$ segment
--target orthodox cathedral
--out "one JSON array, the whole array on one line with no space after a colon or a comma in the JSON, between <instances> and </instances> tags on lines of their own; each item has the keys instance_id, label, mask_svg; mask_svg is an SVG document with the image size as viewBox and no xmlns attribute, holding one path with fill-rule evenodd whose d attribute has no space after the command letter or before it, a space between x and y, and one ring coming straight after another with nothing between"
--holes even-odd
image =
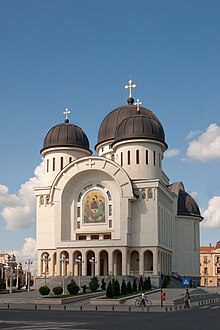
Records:
<instances>
[{"instance_id":1,"label":"orthodox cathedral","mask_svg":"<svg viewBox=\"0 0 220 330\"><path fill-rule=\"evenodd\" d=\"M200 240L199 229L202 218L197 203L185 190L182 182L171 183L162 168L164 153L168 147L165 141L165 134L162 124L153 112L142 106L139 100L135 103L131 93L135 86L130 79L125 88L129 90L129 97L126 104L111 111L103 120L99 128L96 149L97 155L93 156L86 133L79 127L69 122L67 108L65 113L66 121L51 128L45 137L41 151L45 166L45 185L35 189L36 201L36 235L38 254L38 277L77 276L149 276L157 286L161 274L169 275L173 273L198 279L200 275Z\"/></svg>"}]
</instances>

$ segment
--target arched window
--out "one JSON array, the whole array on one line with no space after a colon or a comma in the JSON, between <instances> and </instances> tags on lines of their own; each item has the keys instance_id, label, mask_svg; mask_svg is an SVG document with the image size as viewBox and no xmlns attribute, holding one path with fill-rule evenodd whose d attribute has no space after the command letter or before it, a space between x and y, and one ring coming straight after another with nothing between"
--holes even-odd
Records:
<instances>
[{"instance_id":1,"label":"arched window","mask_svg":"<svg viewBox=\"0 0 220 330\"><path fill-rule=\"evenodd\" d=\"M148 189L148 193L147 191L148 195L148 199L154 198L153 197L153 193L152 189Z\"/></svg>"},{"instance_id":2,"label":"arched window","mask_svg":"<svg viewBox=\"0 0 220 330\"><path fill-rule=\"evenodd\" d=\"M156 153L157 152L153 151L153 164L156 165Z\"/></svg>"},{"instance_id":3,"label":"arched window","mask_svg":"<svg viewBox=\"0 0 220 330\"><path fill-rule=\"evenodd\" d=\"M47 159L47 172L49 172L49 159Z\"/></svg>"},{"instance_id":4,"label":"arched window","mask_svg":"<svg viewBox=\"0 0 220 330\"><path fill-rule=\"evenodd\" d=\"M55 158L53 158L53 171L55 171Z\"/></svg>"}]
</instances>

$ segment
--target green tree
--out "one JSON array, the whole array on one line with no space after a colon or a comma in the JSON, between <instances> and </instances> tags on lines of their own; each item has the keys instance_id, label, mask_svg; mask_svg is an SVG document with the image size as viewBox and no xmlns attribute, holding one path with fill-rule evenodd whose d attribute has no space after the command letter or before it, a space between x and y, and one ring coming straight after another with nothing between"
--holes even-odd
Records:
<instances>
[{"instance_id":1,"label":"green tree","mask_svg":"<svg viewBox=\"0 0 220 330\"><path fill-rule=\"evenodd\" d=\"M91 291L92 292L97 292L97 291L99 287L99 282L97 277L95 276L93 277L92 277L89 284L89 288Z\"/></svg>"},{"instance_id":2,"label":"green tree","mask_svg":"<svg viewBox=\"0 0 220 330\"><path fill-rule=\"evenodd\" d=\"M121 295L127 295L127 286L124 279L123 280L121 286Z\"/></svg>"},{"instance_id":3,"label":"green tree","mask_svg":"<svg viewBox=\"0 0 220 330\"><path fill-rule=\"evenodd\" d=\"M132 282L128 281L127 286L127 293L129 294L133 292L131 283Z\"/></svg>"},{"instance_id":4,"label":"green tree","mask_svg":"<svg viewBox=\"0 0 220 330\"><path fill-rule=\"evenodd\" d=\"M111 280L108 284L106 292L106 297L110 299L113 298L113 291L112 284Z\"/></svg>"},{"instance_id":5,"label":"green tree","mask_svg":"<svg viewBox=\"0 0 220 330\"><path fill-rule=\"evenodd\" d=\"M113 293L115 297L116 297L120 296L121 292L120 294L120 286L118 281L117 278L114 282Z\"/></svg>"},{"instance_id":6,"label":"green tree","mask_svg":"<svg viewBox=\"0 0 220 330\"><path fill-rule=\"evenodd\" d=\"M137 285L135 277L133 280L133 287L132 285L133 292L137 292L138 290L137 289Z\"/></svg>"},{"instance_id":7,"label":"green tree","mask_svg":"<svg viewBox=\"0 0 220 330\"><path fill-rule=\"evenodd\" d=\"M63 288L60 286L56 286L58 287L54 287L52 291L53 291L53 293L57 296L62 295L63 291Z\"/></svg>"},{"instance_id":8,"label":"green tree","mask_svg":"<svg viewBox=\"0 0 220 330\"><path fill-rule=\"evenodd\" d=\"M2 279L0 279L0 290L4 290L6 288L6 284L4 280Z\"/></svg>"},{"instance_id":9,"label":"green tree","mask_svg":"<svg viewBox=\"0 0 220 330\"><path fill-rule=\"evenodd\" d=\"M50 291L50 288L47 286L43 286L39 288L39 293L44 296L49 295Z\"/></svg>"},{"instance_id":10,"label":"green tree","mask_svg":"<svg viewBox=\"0 0 220 330\"><path fill-rule=\"evenodd\" d=\"M67 284L67 289L70 294L76 294L78 293L80 289L79 287L73 279L72 279L70 283Z\"/></svg>"},{"instance_id":11,"label":"green tree","mask_svg":"<svg viewBox=\"0 0 220 330\"><path fill-rule=\"evenodd\" d=\"M102 279L101 282L101 288L102 290L106 290L106 283L104 279Z\"/></svg>"}]
</instances>

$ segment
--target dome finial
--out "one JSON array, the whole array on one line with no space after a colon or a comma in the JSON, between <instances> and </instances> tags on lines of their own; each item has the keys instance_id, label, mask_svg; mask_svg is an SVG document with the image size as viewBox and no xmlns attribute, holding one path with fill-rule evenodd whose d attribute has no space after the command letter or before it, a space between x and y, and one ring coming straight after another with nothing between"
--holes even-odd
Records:
<instances>
[{"instance_id":1,"label":"dome finial","mask_svg":"<svg viewBox=\"0 0 220 330\"><path fill-rule=\"evenodd\" d=\"M69 116L70 112L68 108L67 107L63 113L66 117L65 122L65 123L69 123L68 114Z\"/></svg>"},{"instance_id":2,"label":"dome finial","mask_svg":"<svg viewBox=\"0 0 220 330\"><path fill-rule=\"evenodd\" d=\"M134 102L134 100L132 96L132 88L135 88L136 86L136 84L132 84L132 80L131 79L128 81L128 85L125 85L125 89L129 89L129 93L128 104L133 104Z\"/></svg>"},{"instance_id":3,"label":"dome finial","mask_svg":"<svg viewBox=\"0 0 220 330\"><path fill-rule=\"evenodd\" d=\"M140 113L140 106L142 103L138 98L136 102L136 103L133 104L137 105L137 113Z\"/></svg>"}]
</instances>

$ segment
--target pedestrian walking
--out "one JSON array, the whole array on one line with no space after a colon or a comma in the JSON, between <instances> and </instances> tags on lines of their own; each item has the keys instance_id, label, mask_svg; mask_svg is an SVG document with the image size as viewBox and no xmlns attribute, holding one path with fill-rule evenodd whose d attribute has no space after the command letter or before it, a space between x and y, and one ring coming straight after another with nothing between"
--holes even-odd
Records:
<instances>
[{"instance_id":1,"label":"pedestrian walking","mask_svg":"<svg viewBox=\"0 0 220 330\"><path fill-rule=\"evenodd\" d=\"M184 295L184 308L189 308L190 306L190 298L189 291L187 288Z\"/></svg>"}]
</instances>

